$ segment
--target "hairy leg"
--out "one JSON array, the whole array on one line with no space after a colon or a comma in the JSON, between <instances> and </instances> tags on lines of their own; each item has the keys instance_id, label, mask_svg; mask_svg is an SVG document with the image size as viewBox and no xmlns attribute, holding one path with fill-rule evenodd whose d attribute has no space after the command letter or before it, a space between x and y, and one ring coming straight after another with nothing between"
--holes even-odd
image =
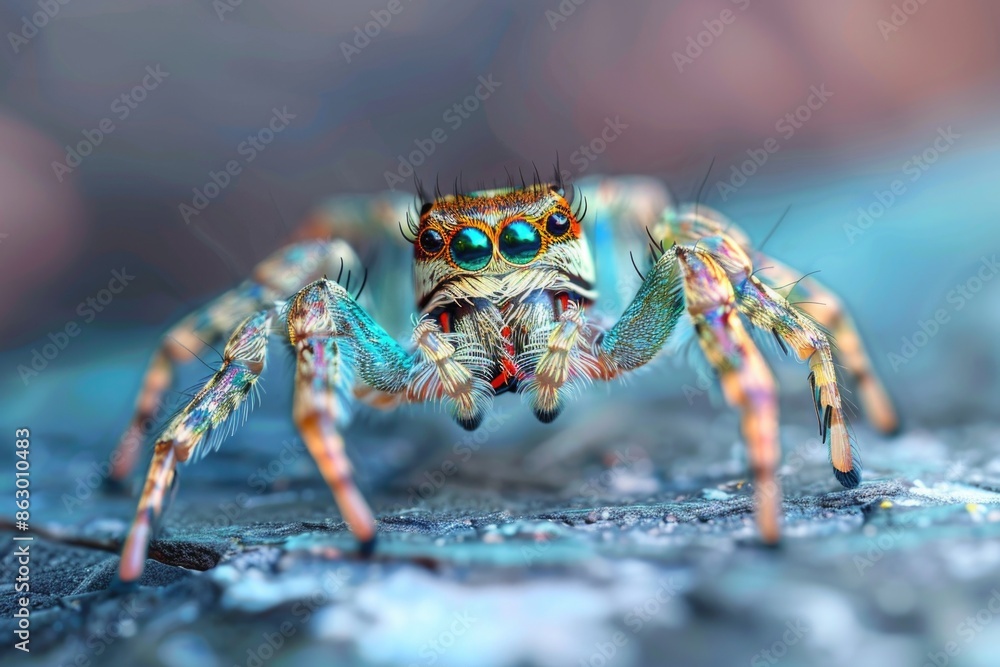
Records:
<instances>
[{"instance_id":1,"label":"hairy leg","mask_svg":"<svg viewBox=\"0 0 1000 667\"><path fill-rule=\"evenodd\" d=\"M255 268L252 278L214 300L198 311L186 317L165 335L150 362L142 381L133 416L112 457L111 481L120 483L127 478L133 469L145 438L155 423L164 395L171 387L176 366L192 361L205 347L216 344L246 316L297 290L310 281L327 273L335 275L346 270L360 272L360 263L350 246L339 240L318 242L312 241L285 247L264 260Z\"/></svg>"},{"instance_id":2,"label":"hairy leg","mask_svg":"<svg viewBox=\"0 0 1000 667\"><path fill-rule=\"evenodd\" d=\"M328 281L319 281L301 291L291 302L287 315L289 335L296 352L296 369L293 405L293 418L324 479L332 491L346 523L365 551L370 552L375 538L375 520L369 507L354 483L352 471L338 427L346 424L350 419L354 380L354 363L353 346L338 330L331 313L331 300L339 296Z\"/></svg>"},{"instance_id":3,"label":"hairy leg","mask_svg":"<svg viewBox=\"0 0 1000 667\"><path fill-rule=\"evenodd\" d=\"M742 428L754 477L758 521L762 537L767 542L777 541L780 530L781 491L774 473L779 458L777 405L773 378L763 359L739 320L733 288L720 266L705 253L674 246L659 255L631 304L616 324L593 339L592 349L597 361L595 377L609 379L648 363L661 351L686 310L694 322L700 344L709 361L718 371L727 402L741 410Z\"/></svg>"},{"instance_id":4,"label":"hairy leg","mask_svg":"<svg viewBox=\"0 0 1000 667\"><path fill-rule=\"evenodd\" d=\"M864 413L877 429L886 434L896 433L899 428L899 419L891 398L875 371L853 319L840 300L833 292L811 277L802 278L788 267L770 258L764 257L757 264L773 267L766 272L760 272L761 281L779 293L781 287L794 286L784 297L789 301L796 301L798 307L829 332L836 344L834 352L858 389Z\"/></svg>"},{"instance_id":5,"label":"hairy leg","mask_svg":"<svg viewBox=\"0 0 1000 667\"><path fill-rule=\"evenodd\" d=\"M171 422L157 440L153 457L134 520L124 545L119 571L120 580L127 582L138 579L143 570L149 542L155 523L162 511L164 495L174 479L176 464L202 455L219 444L221 433L218 429L232 413L247 405L246 399L254 387L264 367L268 334L271 326L272 311L262 310L244 320L236 329L225 348L222 366L195 397Z\"/></svg>"},{"instance_id":6,"label":"hairy leg","mask_svg":"<svg viewBox=\"0 0 1000 667\"><path fill-rule=\"evenodd\" d=\"M375 519L355 484L340 432L349 422L357 394L376 396L388 404L392 397L413 402L444 400L450 405L453 414L463 426L478 423L489 404L488 384L482 379L485 358L468 336L458 333L443 333L436 321L426 317L418 322L413 333L414 353L409 353L375 322L341 285L323 278L301 289L290 301L286 316L289 339L296 350L297 363L293 418L331 491L350 530L361 543L363 553L370 553L375 540Z\"/></svg>"},{"instance_id":7,"label":"hairy leg","mask_svg":"<svg viewBox=\"0 0 1000 667\"><path fill-rule=\"evenodd\" d=\"M834 362L832 346L823 328L754 275L752 263L740 244L726 234L699 238L696 244L700 251L711 256L728 278L734 288L737 309L756 327L771 332L782 349L792 348L800 359L808 361L811 370L809 380L815 405L821 438L828 443L835 476L845 487L853 488L861 482L861 462L856 443L848 427Z\"/></svg>"},{"instance_id":8,"label":"hairy leg","mask_svg":"<svg viewBox=\"0 0 1000 667\"><path fill-rule=\"evenodd\" d=\"M874 370L854 322L838 297L812 277L803 277L773 258L753 251L748 235L722 215L709 207L687 205L674 212L668 212L654 230L652 235L669 243L694 244L708 249L727 260L724 266L734 285L738 286L751 276L754 265L761 269L759 281L779 293L779 286L796 286L785 297L785 301L802 301L798 308L811 318L828 337L836 342L833 352L858 387L865 414L875 427L885 433L894 433L899 427L897 413L892 401Z\"/></svg>"},{"instance_id":9,"label":"hairy leg","mask_svg":"<svg viewBox=\"0 0 1000 667\"><path fill-rule=\"evenodd\" d=\"M741 412L742 430L748 449L750 466L754 477L755 504L761 536L765 542L776 543L780 536L781 492L775 473L780 457L780 444L778 440L778 412L775 383L769 368L740 320L736 305L736 296L728 277L718 263L707 253L678 246L676 253L684 275L686 307L692 319L699 343L709 362L717 372L727 402Z\"/></svg>"}]
</instances>

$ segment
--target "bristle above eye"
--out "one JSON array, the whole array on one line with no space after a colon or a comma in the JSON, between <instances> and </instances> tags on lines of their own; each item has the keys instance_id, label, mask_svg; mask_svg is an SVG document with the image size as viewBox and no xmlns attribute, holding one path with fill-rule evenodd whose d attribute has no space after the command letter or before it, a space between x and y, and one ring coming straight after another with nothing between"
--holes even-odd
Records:
<instances>
[{"instance_id":1,"label":"bristle above eye","mask_svg":"<svg viewBox=\"0 0 1000 667\"><path fill-rule=\"evenodd\" d=\"M414 186L418 196L422 204L433 203L433 201L427 192L419 178L414 174Z\"/></svg>"},{"instance_id":2,"label":"bristle above eye","mask_svg":"<svg viewBox=\"0 0 1000 667\"><path fill-rule=\"evenodd\" d=\"M554 173L552 185L553 191L560 195L565 197L566 189L562 174L558 153L557 152L556 161L554 167Z\"/></svg>"},{"instance_id":3,"label":"bristle above eye","mask_svg":"<svg viewBox=\"0 0 1000 667\"><path fill-rule=\"evenodd\" d=\"M578 222L582 222L586 216L588 211L588 206L587 202L586 197L580 197L580 200L576 207L574 211L574 216Z\"/></svg>"}]
</instances>

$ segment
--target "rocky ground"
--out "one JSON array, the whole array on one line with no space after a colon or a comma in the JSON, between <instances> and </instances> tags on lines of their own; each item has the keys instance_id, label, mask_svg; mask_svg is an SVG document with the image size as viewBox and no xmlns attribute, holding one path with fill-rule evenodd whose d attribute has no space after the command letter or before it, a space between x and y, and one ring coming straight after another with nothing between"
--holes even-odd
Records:
<instances>
[{"instance_id":1,"label":"rocky ground","mask_svg":"<svg viewBox=\"0 0 1000 667\"><path fill-rule=\"evenodd\" d=\"M379 515L379 547L373 561L360 560L314 465L288 424L281 369L268 380L268 402L221 451L186 469L139 586L127 590L113 586L118 551L135 498L101 490L105 463L129 403L109 396L129 394L146 348L133 342L86 365L52 369L12 401L10 414L32 428L33 506L31 656L11 649L16 563L9 531L2 537L2 652L4 665L282 665L313 664L489 666L640 665L996 665L1000 634L1000 419L906 428L897 439L881 438L856 418L866 466L865 484L848 492L837 485L818 441L800 366L782 364L784 468L786 540L779 550L757 545L735 417L693 386L677 391L686 376L668 361L631 387L594 388L551 427L537 427L515 396L498 401L496 413L477 434L465 434L441 415L416 411L394 418L362 416L348 435L359 479ZM61 395L73 409L63 418L47 417L45 395ZM667 372L679 374L673 392L654 389Z\"/></svg>"}]
</instances>

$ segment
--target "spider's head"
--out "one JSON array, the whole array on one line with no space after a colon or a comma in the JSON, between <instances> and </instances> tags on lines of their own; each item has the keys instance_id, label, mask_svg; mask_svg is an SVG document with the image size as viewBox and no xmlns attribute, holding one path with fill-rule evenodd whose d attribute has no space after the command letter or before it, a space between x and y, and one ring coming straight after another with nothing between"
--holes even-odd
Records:
<instances>
[{"instance_id":1,"label":"spider's head","mask_svg":"<svg viewBox=\"0 0 1000 667\"><path fill-rule=\"evenodd\" d=\"M578 217L558 185L536 184L525 187L485 190L463 195L445 195L423 205L419 217L410 227L414 237L414 265L416 296L420 309L425 312L443 305L472 298L486 298L493 302L506 301L531 291L571 292L587 300L593 300L594 268L589 248Z\"/></svg>"}]
</instances>

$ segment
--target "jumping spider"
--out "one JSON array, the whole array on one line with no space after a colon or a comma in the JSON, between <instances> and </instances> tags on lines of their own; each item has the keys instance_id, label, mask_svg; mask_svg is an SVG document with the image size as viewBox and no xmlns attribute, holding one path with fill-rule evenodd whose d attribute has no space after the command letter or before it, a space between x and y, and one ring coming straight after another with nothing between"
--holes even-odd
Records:
<instances>
[{"instance_id":1,"label":"jumping spider","mask_svg":"<svg viewBox=\"0 0 1000 667\"><path fill-rule=\"evenodd\" d=\"M119 574L123 581L135 581L143 571L149 540L178 464L201 457L221 443L224 421L248 403L264 366L271 325L279 324L296 354L293 419L363 553L373 549L377 522L355 485L341 435L358 401L385 409L404 403L444 402L457 422L466 429L477 429L498 393L520 392L539 421L555 420L574 382L615 379L654 360L685 316L690 319L699 346L717 374L725 400L739 411L754 482L757 521L762 540L774 544L780 537L781 491L775 472L780 457L775 380L744 324L772 333L780 348L806 361L822 439L828 443L835 477L847 488L860 484L861 470L856 444L845 419L829 334L836 337L838 358L857 384L864 408L877 428L890 433L898 424L893 406L874 373L852 321L831 292L752 248L748 236L718 213L703 206L674 207L663 186L649 178L589 179L568 193L558 178L547 184L536 177L535 182L462 194L421 194L418 216L411 216L407 198L395 194L337 199L308 219L295 241L258 265L252 277L179 323L165 336L144 377L133 421L120 442L113 478L123 480L134 465L142 430L171 384L174 365L191 359L200 349L230 333L220 369L160 433L132 526L124 545ZM354 294L342 276L361 272L356 248L391 245L389 230L411 242L418 316L409 345L401 345L358 303L365 284ZM597 298L598 279L584 227L583 201L614 229L638 229L649 235L652 257L637 293L616 322L602 323L585 313ZM804 296L802 306L792 305L778 289L788 283ZM766 277L758 277L753 266L768 266Z\"/></svg>"}]
</instances>

